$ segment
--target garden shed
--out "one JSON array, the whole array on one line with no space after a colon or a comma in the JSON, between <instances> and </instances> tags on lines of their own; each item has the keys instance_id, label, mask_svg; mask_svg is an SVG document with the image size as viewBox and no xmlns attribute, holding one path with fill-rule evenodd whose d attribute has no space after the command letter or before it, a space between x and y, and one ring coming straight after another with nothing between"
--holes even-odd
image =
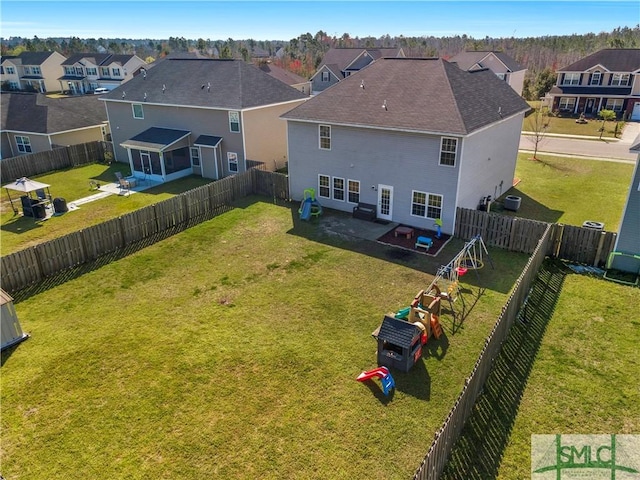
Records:
<instances>
[{"instance_id":1,"label":"garden shed","mask_svg":"<svg viewBox=\"0 0 640 480\"><path fill-rule=\"evenodd\" d=\"M8 348L26 339L29 335L23 332L16 313L13 303L13 298L3 290L0 289L0 314L1 350Z\"/></svg>"}]
</instances>

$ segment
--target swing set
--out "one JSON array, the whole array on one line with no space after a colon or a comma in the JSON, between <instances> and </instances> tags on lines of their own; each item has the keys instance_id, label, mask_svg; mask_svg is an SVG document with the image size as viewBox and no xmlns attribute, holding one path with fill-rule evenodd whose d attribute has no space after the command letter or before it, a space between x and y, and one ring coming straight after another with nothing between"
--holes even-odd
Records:
<instances>
[{"instance_id":1,"label":"swing set","mask_svg":"<svg viewBox=\"0 0 640 480\"><path fill-rule=\"evenodd\" d=\"M454 325L456 320L456 316L453 304L459 297L462 304L462 311L464 312L466 307L463 296L461 294L459 279L463 276L470 270L474 270L479 281L478 270L484 267L485 257L493 269L494 267L485 244L480 235L476 235L470 241L466 243L462 250L446 265L439 267L434 279L425 292L429 292L434 291L439 292L440 297L448 302L454 318Z\"/></svg>"}]
</instances>

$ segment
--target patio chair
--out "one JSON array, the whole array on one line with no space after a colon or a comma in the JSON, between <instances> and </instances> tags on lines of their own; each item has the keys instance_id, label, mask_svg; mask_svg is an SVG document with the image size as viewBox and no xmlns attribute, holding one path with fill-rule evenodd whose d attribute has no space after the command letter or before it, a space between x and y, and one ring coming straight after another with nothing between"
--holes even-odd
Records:
<instances>
[{"instance_id":1,"label":"patio chair","mask_svg":"<svg viewBox=\"0 0 640 480\"><path fill-rule=\"evenodd\" d=\"M119 189L120 189L121 194L123 192L130 192L131 185L129 181L124 178L121 173L122 172L115 172Z\"/></svg>"},{"instance_id":2,"label":"patio chair","mask_svg":"<svg viewBox=\"0 0 640 480\"><path fill-rule=\"evenodd\" d=\"M42 202L47 201L51 201L51 196L46 193L44 189L38 189L34 191L39 201L40 200Z\"/></svg>"}]
</instances>

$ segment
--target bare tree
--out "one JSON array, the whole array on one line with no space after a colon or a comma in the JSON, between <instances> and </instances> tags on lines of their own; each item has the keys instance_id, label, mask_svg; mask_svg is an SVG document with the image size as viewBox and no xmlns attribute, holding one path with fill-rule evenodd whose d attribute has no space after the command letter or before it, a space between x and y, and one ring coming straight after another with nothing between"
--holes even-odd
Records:
<instances>
[{"instance_id":1,"label":"bare tree","mask_svg":"<svg viewBox=\"0 0 640 480\"><path fill-rule=\"evenodd\" d=\"M599 117L603 120L602 126L600 129L600 137L598 138L602 139L603 134L605 130L606 123L607 121L611 121L616 119L616 112L612 110L603 109L598 112Z\"/></svg>"},{"instance_id":2,"label":"bare tree","mask_svg":"<svg viewBox=\"0 0 640 480\"><path fill-rule=\"evenodd\" d=\"M551 119L548 108L544 106L544 102L540 101L539 105L525 118L525 129L529 134L525 137L533 144L534 148L533 160L538 160L537 155L539 148L547 136Z\"/></svg>"}]
</instances>

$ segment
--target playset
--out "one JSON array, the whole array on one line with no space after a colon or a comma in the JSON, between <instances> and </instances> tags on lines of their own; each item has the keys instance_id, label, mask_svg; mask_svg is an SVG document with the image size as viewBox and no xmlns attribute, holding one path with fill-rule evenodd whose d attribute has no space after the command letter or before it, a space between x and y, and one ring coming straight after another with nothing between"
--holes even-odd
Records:
<instances>
[{"instance_id":1,"label":"playset","mask_svg":"<svg viewBox=\"0 0 640 480\"><path fill-rule=\"evenodd\" d=\"M301 203L300 207L298 211L301 220L308 221L312 216L316 217L322 214L323 210L321 204L316 198L315 189L309 188L304 190L303 195L303 199Z\"/></svg>"}]
</instances>

